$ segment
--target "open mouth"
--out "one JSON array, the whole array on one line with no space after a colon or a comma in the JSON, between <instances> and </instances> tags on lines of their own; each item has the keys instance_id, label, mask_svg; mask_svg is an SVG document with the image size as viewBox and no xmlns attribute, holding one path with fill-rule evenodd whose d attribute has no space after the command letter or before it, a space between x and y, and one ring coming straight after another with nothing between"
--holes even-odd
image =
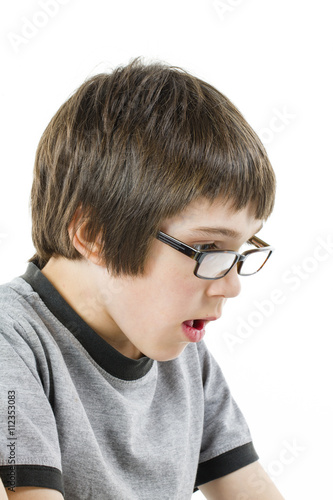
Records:
<instances>
[{"instance_id":1,"label":"open mouth","mask_svg":"<svg viewBox=\"0 0 333 500\"><path fill-rule=\"evenodd\" d=\"M196 319L192 320L184 321L184 324L188 326L197 330L201 330L204 329L205 323L205 321L201 319Z\"/></svg>"},{"instance_id":2,"label":"open mouth","mask_svg":"<svg viewBox=\"0 0 333 500\"><path fill-rule=\"evenodd\" d=\"M183 331L190 342L197 342L201 341L205 334L205 325L208 322L202 319L195 319L193 320L187 320L182 323Z\"/></svg>"}]
</instances>

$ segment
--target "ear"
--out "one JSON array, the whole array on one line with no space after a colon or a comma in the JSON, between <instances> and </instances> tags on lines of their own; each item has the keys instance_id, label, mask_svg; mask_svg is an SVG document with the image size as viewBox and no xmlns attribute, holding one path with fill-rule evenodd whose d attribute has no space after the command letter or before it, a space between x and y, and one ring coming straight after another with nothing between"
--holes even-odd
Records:
<instances>
[{"instance_id":1,"label":"ear","mask_svg":"<svg viewBox=\"0 0 333 500\"><path fill-rule=\"evenodd\" d=\"M74 247L84 258L97 265L105 267L104 261L101 256L101 248L102 246L100 233L94 242L92 242L86 239L86 224L84 215L79 207L78 208L68 228L68 233Z\"/></svg>"}]
</instances>

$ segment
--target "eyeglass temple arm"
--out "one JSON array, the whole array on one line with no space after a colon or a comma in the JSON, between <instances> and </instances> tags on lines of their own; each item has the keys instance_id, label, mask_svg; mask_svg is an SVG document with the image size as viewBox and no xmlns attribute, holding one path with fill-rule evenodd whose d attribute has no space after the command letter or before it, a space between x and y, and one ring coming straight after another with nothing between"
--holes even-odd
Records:
<instances>
[{"instance_id":1,"label":"eyeglass temple arm","mask_svg":"<svg viewBox=\"0 0 333 500\"><path fill-rule=\"evenodd\" d=\"M271 246L256 236L254 236L248 240L258 248L268 247Z\"/></svg>"},{"instance_id":2,"label":"eyeglass temple arm","mask_svg":"<svg viewBox=\"0 0 333 500\"><path fill-rule=\"evenodd\" d=\"M166 234L161 231L157 234L157 239L167 244L173 248L194 259L201 252L198 252L193 249L189 246L170 236Z\"/></svg>"}]
</instances>

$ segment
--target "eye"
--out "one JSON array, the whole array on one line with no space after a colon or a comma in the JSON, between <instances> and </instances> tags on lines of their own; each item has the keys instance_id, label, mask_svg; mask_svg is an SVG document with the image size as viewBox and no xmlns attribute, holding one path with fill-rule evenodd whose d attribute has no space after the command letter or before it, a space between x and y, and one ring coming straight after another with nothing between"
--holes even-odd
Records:
<instances>
[{"instance_id":1,"label":"eye","mask_svg":"<svg viewBox=\"0 0 333 500\"><path fill-rule=\"evenodd\" d=\"M252 242L248 240L241 245L241 247L233 248L232 244L228 246L227 245L221 242L213 242L197 244L192 245L192 247L199 251L223 250L226 250L235 251L239 253L243 253L244 251L248 250L254 246Z\"/></svg>"},{"instance_id":2,"label":"eye","mask_svg":"<svg viewBox=\"0 0 333 500\"><path fill-rule=\"evenodd\" d=\"M216 245L215 243L205 243L203 244L197 244L193 245L193 249L194 248L198 251L204 251L217 250L219 249Z\"/></svg>"}]
</instances>

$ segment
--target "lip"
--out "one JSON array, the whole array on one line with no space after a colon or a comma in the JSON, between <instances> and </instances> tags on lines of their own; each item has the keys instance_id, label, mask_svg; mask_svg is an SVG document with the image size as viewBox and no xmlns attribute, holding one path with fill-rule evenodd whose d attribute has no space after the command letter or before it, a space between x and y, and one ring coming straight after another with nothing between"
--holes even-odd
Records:
<instances>
[{"instance_id":1,"label":"lip","mask_svg":"<svg viewBox=\"0 0 333 500\"><path fill-rule=\"evenodd\" d=\"M206 318L202 318L194 320L198 323L197 324L198 328L189 325L185 323L187 323L193 320L187 320L182 323L182 328L185 335L190 342L194 342L194 343L198 342L202 340L205 334L205 328L208 322L213 321L217 319L216 317L208 317Z\"/></svg>"},{"instance_id":2,"label":"lip","mask_svg":"<svg viewBox=\"0 0 333 500\"><path fill-rule=\"evenodd\" d=\"M198 342L202 340L205 334L205 322L203 323L203 327L200 329L195 328L188 325L184 322L183 321L182 326L183 332L185 335L188 341L194 343Z\"/></svg>"}]
</instances>

